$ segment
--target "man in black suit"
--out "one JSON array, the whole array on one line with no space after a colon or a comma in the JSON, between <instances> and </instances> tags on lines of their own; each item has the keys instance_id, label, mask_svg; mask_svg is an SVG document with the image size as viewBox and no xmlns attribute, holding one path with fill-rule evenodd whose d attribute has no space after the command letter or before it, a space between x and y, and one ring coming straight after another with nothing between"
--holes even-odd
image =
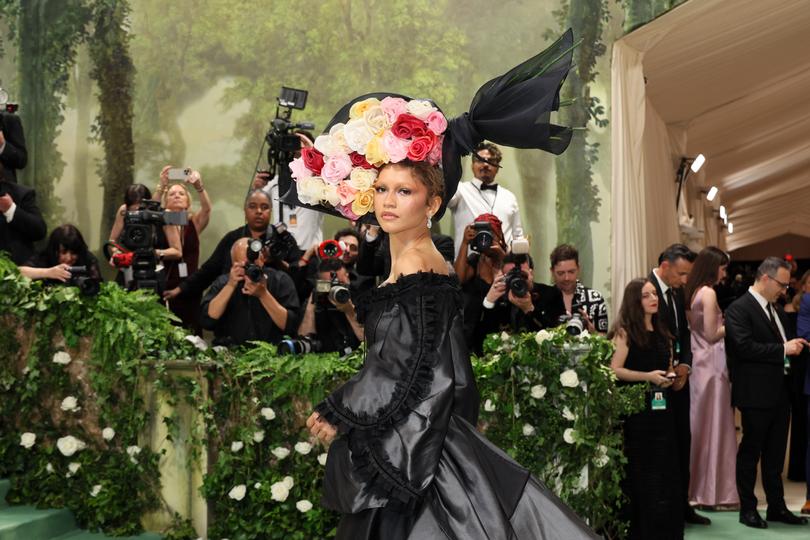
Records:
<instances>
[{"instance_id":1,"label":"man in black suit","mask_svg":"<svg viewBox=\"0 0 810 540\"><path fill-rule=\"evenodd\" d=\"M691 451L690 394L688 378L691 373L692 356L691 351L691 334L687 321L683 289L697 254L683 244L672 244L659 256L658 265L650 274L649 279L654 284L661 303L659 309L670 333L673 337L673 366L678 377L673 385L671 399L676 425L677 453L680 467L681 481L680 490L685 522L693 524L709 525L712 520L696 513L689 502L690 461Z\"/></svg>"},{"instance_id":2,"label":"man in black suit","mask_svg":"<svg viewBox=\"0 0 810 540\"><path fill-rule=\"evenodd\" d=\"M0 163L4 167L6 179L12 183L17 183L16 170L25 168L27 161L27 154L23 129L20 118L15 114L2 111L0 114Z\"/></svg>"},{"instance_id":3,"label":"man in black suit","mask_svg":"<svg viewBox=\"0 0 810 540\"><path fill-rule=\"evenodd\" d=\"M790 357L798 355L807 343L803 338L796 338L781 308L773 304L788 287L791 267L785 260L770 256L758 267L755 284L726 310L726 333L725 340L727 359L732 385L732 404L741 411L743 436L738 449L736 465L736 482L741 503L740 522L753 528L768 528L757 511L757 499L754 493L757 471L757 462L761 459L762 481L768 504L766 520L798 525L807 523L806 519L793 514L786 508L781 473L784 462L787 442L790 402L789 389Z\"/></svg>"},{"instance_id":4,"label":"man in black suit","mask_svg":"<svg viewBox=\"0 0 810 540\"><path fill-rule=\"evenodd\" d=\"M34 253L34 242L43 239L46 234L46 224L37 205L35 192L32 188L9 182L5 177L6 172L0 164L0 250L9 252L13 261L18 265L24 264Z\"/></svg>"}]
</instances>

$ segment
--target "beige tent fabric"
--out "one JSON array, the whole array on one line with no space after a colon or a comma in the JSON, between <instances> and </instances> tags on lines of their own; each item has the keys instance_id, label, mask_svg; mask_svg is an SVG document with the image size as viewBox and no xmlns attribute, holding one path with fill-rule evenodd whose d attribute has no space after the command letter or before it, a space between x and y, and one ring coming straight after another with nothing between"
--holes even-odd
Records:
<instances>
[{"instance_id":1,"label":"beige tent fabric","mask_svg":"<svg viewBox=\"0 0 810 540\"><path fill-rule=\"evenodd\" d=\"M703 153L708 161L699 175L690 175L685 189L686 213L694 218L692 239L697 243L712 243L733 250L788 234L810 236L810 9L809 0L690 0L614 43L612 74L612 181L613 223L612 298L618 299L625 283L651 264L654 253L679 237L674 206L675 174L681 157ZM727 236L715 212L721 203L726 207L735 232ZM714 203L708 203L703 192L714 185L721 190ZM629 230L637 226L644 228L643 234ZM633 241L643 248L631 247Z\"/></svg>"}]
</instances>

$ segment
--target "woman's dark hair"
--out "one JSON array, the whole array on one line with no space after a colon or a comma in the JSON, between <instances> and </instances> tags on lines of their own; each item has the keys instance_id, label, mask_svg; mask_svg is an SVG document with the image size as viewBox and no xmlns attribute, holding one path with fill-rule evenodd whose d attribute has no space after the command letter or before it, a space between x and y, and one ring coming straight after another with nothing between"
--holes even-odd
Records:
<instances>
[{"instance_id":1,"label":"woman's dark hair","mask_svg":"<svg viewBox=\"0 0 810 540\"><path fill-rule=\"evenodd\" d=\"M152 194L148 187L142 184L134 184L127 187L124 198L124 204L128 207L139 203L143 200L152 199Z\"/></svg>"},{"instance_id":2,"label":"woman's dark hair","mask_svg":"<svg viewBox=\"0 0 810 540\"><path fill-rule=\"evenodd\" d=\"M41 259L47 267L55 266L59 261L59 255L60 247L77 255L78 259L75 265L79 266L88 265L88 247L81 233L78 228L71 224L64 224L53 230L50 235L45 249L41 255Z\"/></svg>"},{"instance_id":3,"label":"woman's dark hair","mask_svg":"<svg viewBox=\"0 0 810 540\"><path fill-rule=\"evenodd\" d=\"M652 282L645 278L636 278L629 282L624 291L622 302L618 317L607 337L611 339L621 330L625 332L627 336L628 345L632 343L641 346L651 346L649 334L645 326L644 311L642 304L642 290L645 284ZM664 338L671 339L658 314L652 315L652 323L655 332Z\"/></svg>"},{"instance_id":4,"label":"woman's dark hair","mask_svg":"<svg viewBox=\"0 0 810 540\"><path fill-rule=\"evenodd\" d=\"M725 252L714 246L709 246L700 251L687 278L687 282L684 289L684 296L686 300L686 309L689 310L691 306L693 295L703 286L713 287L717 282L718 271L721 266L727 266L730 261L730 257Z\"/></svg>"}]
</instances>

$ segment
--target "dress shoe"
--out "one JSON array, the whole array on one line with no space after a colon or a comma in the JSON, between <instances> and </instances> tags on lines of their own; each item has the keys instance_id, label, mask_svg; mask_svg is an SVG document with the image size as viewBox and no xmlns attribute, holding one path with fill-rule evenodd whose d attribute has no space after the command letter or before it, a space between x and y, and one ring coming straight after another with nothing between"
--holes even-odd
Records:
<instances>
[{"instance_id":1,"label":"dress shoe","mask_svg":"<svg viewBox=\"0 0 810 540\"><path fill-rule=\"evenodd\" d=\"M798 516L786 509L784 509L773 512L768 510L765 518L769 521L776 521L792 525L804 525L808 523L807 518Z\"/></svg>"},{"instance_id":2,"label":"dress shoe","mask_svg":"<svg viewBox=\"0 0 810 540\"><path fill-rule=\"evenodd\" d=\"M702 516L696 513L692 507L690 507L685 511L684 520L686 523L700 525L710 525L711 521L708 517Z\"/></svg>"},{"instance_id":3,"label":"dress shoe","mask_svg":"<svg viewBox=\"0 0 810 540\"><path fill-rule=\"evenodd\" d=\"M802 514L810 514L810 500L806 501L800 512Z\"/></svg>"},{"instance_id":4,"label":"dress shoe","mask_svg":"<svg viewBox=\"0 0 810 540\"><path fill-rule=\"evenodd\" d=\"M749 527L763 529L769 528L767 522L763 520L756 510L747 510L740 513L739 522Z\"/></svg>"}]
</instances>

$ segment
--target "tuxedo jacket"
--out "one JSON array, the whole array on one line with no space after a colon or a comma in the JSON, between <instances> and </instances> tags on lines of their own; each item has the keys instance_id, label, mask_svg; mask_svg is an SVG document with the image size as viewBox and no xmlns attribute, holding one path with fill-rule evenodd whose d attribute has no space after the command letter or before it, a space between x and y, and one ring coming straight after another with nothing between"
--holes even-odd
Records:
<instances>
[{"instance_id":1,"label":"tuxedo jacket","mask_svg":"<svg viewBox=\"0 0 810 540\"><path fill-rule=\"evenodd\" d=\"M19 265L23 264L34 255L34 243L44 238L46 234L46 224L36 203L35 191L29 187L0 180L0 193L8 193L17 205L11 224L7 222L4 214L0 212L0 250L9 252L13 261Z\"/></svg>"},{"instance_id":2,"label":"tuxedo jacket","mask_svg":"<svg viewBox=\"0 0 810 540\"><path fill-rule=\"evenodd\" d=\"M782 338L772 324L761 306L750 292L746 292L728 307L725 313L725 326L726 330L725 343L728 367L732 383L732 404L739 408L768 408L776 406L787 389L784 372L784 347ZM788 341L795 336L781 307L774 305L775 311L780 320Z\"/></svg>"},{"instance_id":3,"label":"tuxedo jacket","mask_svg":"<svg viewBox=\"0 0 810 540\"><path fill-rule=\"evenodd\" d=\"M0 130L2 130L6 144L0 157L0 162L3 166L5 178L12 183L17 183L16 170L25 168L27 161L27 155L23 127L20 119L16 114L4 112L0 112Z\"/></svg>"},{"instance_id":4,"label":"tuxedo jacket","mask_svg":"<svg viewBox=\"0 0 810 540\"><path fill-rule=\"evenodd\" d=\"M692 364L691 340L691 335L686 314L683 288L672 289L677 313L677 326L673 317L665 296L660 287L657 279L653 272L649 273L648 280L654 284L659 300L659 316L661 317L670 333L678 342L680 351L679 362L691 366Z\"/></svg>"}]
</instances>

